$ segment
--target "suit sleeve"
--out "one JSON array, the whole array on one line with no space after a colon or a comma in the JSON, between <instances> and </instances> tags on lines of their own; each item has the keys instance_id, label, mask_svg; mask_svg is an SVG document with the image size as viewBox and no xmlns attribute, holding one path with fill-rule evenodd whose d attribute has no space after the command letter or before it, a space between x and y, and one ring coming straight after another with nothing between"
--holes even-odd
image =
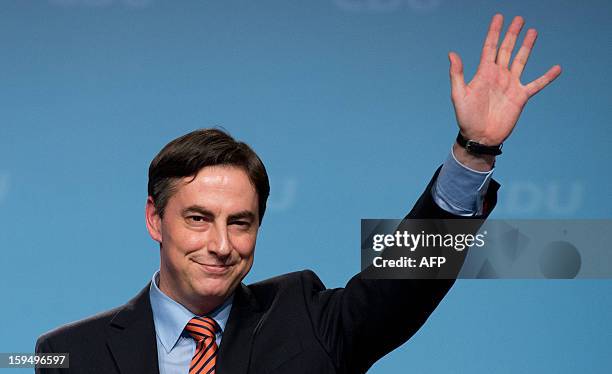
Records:
<instances>
[{"instance_id":1,"label":"suit sleeve","mask_svg":"<svg viewBox=\"0 0 612 374\"><path fill-rule=\"evenodd\" d=\"M44 336L39 337L36 343L35 349L35 353L39 354L50 353L57 353L52 349L48 338ZM55 368L35 368L35 374L61 374L63 369Z\"/></svg>"},{"instance_id":2,"label":"suit sleeve","mask_svg":"<svg viewBox=\"0 0 612 374\"><path fill-rule=\"evenodd\" d=\"M340 372L345 373L363 373L376 361L408 340L423 325L454 283L454 279L366 279L363 273L356 274L344 288L327 290L313 272L305 272L303 276L303 289L313 328L319 339ZM431 189L440 170L438 169L426 189L405 219L425 219L429 218L452 219L460 217L443 210L433 200ZM496 195L499 184L492 179L484 199L483 215L474 218L486 218L496 203Z\"/></svg>"}]
</instances>

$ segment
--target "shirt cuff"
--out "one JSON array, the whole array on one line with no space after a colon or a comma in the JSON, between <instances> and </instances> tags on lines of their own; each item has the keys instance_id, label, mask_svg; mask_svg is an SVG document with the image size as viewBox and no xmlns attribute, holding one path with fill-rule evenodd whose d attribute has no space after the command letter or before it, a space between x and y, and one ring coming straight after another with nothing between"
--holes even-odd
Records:
<instances>
[{"instance_id":1,"label":"shirt cuff","mask_svg":"<svg viewBox=\"0 0 612 374\"><path fill-rule=\"evenodd\" d=\"M451 147L451 151L444 163L437 178L432 189L433 200L443 209L456 215L465 216L481 215L483 208L483 201L494 170L495 169L485 172L474 170L460 163L456 158Z\"/></svg>"}]
</instances>

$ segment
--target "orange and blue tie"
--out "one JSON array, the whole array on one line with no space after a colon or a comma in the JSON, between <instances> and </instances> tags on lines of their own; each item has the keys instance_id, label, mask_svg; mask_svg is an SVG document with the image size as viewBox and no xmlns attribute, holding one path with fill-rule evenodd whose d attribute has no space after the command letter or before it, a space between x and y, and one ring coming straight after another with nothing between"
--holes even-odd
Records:
<instances>
[{"instance_id":1,"label":"orange and blue tie","mask_svg":"<svg viewBox=\"0 0 612 374\"><path fill-rule=\"evenodd\" d=\"M216 342L216 332L220 330L218 324L211 317L193 317L184 328L196 342L196 349L190 365L189 374L215 374L216 358L218 348Z\"/></svg>"}]
</instances>

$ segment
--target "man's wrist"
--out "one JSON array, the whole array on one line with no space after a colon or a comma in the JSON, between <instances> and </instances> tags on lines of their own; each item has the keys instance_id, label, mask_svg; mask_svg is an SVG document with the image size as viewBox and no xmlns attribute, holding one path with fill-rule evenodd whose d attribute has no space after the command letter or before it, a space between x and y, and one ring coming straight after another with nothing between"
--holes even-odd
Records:
<instances>
[{"instance_id":1,"label":"man's wrist","mask_svg":"<svg viewBox=\"0 0 612 374\"><path fill-rule=\"evenodd\" d=\"M467 166L458 161L454 154L454 150L451 149L439 173L436 181L432 189L432 196L437 205L443 209L453 214L463 216L470 216L482 214L483 208L483 198L486 193L493 170L485 171L478 171Z\"/></svg>"},{"instance_id":2,"label":"man's wrist","mask_svg":"<svg viewBox=\"0 0 612 374\"><path fill-rule=\"evenodd\" d=\"M496 156L490 155L478 155L472 154L455 142L453 145L453 150L452 150L456 160L463 165L471 169L482 172L487 172L493 169L495 162Z\"/></svg>"}]
</instances>

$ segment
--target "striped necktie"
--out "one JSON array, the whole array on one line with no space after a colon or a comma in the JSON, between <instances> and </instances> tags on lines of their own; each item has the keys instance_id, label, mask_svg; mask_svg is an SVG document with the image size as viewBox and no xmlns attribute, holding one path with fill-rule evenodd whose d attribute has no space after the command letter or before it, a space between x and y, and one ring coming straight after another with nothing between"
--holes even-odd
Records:
<instances>
[{"instance_id":1,"label":"striped necktie","mask_svg":"<svg viewBox=\"0 0 612 374\"><path fill-rule=\"evenodd\" d=\"M216 338L215 333L220 330L218 324L211 317L193 317L184 328L196 342L196 349L190 365L189 374L215 374L216 357L218 348L216 342Z\"/></svg>"}]
</instances>

